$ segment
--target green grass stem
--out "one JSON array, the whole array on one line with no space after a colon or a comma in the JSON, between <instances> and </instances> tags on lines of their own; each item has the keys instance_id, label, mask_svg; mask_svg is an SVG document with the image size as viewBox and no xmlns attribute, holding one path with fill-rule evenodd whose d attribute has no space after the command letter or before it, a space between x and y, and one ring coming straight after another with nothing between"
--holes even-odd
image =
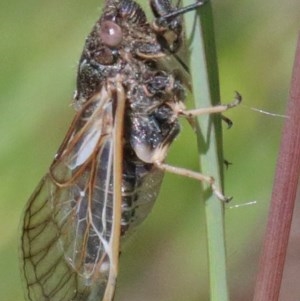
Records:
<instances>
[{"instance_id":1,"label":"green grass stem","mask_svg":"<svg viewBox=\"0 0 300 301\"><path fill-rule=\"evenodd\" d=\"M209 2L199 9L197 13L191 13L185 14L185 23L188 42L190 53L190 71L193 90L194 103L196 108L205 107L209 107L221 102L220 101L217 58L214 38L211 3ZM227 284L226 265L226 258L224 228L224 204L213 195L209 187L205 186L209 193L204 193L205 197L205 204L208 246L210 287L210 301L229 301L229 296ZM221 119L219 115L211 115L198 118L197 134L199 153L199 160L202 174L212 175L215 179L217 184L222 188L223 168ZM184 6L194 3L194 0L183 0Z\"/></svg>"}]
</instances>

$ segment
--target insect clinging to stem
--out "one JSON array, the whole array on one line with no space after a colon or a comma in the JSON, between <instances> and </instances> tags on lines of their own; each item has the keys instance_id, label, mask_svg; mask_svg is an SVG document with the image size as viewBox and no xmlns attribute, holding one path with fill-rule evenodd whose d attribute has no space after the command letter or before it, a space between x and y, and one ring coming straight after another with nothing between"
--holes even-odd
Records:
<instances>
[{"instance_id":1,"label":"insect clinging to stem","mask_svg":"<svg viewBox=\"0 0 300 301\"><path fill-rule=\"evenodd\" d=\"M77 87L74 97L74 106L77 113L48 171L28 201L23 218L21 244L22 270L25 281L28 301L113 301L117 275L120 244L130 231L143 221L150 211L157 197L162 180L165 171L187 176L206 182L210 185L214 194L223 201L227 200L210 176L169 165L164 162L169 147L179 132L179 117L190 119L197 115L222 112L237 105L240 100L239 96L233 103L205 109L186 110L184 105L185 83L189 81L186 68L176 55L183 41L182 15L203 5L201 1L187 7L179 8L168 0L149 0L155 21L149 23L141 7L133 0L106 0L102 14L87 38L78 66Z\"/></svg>"}]
</instances>

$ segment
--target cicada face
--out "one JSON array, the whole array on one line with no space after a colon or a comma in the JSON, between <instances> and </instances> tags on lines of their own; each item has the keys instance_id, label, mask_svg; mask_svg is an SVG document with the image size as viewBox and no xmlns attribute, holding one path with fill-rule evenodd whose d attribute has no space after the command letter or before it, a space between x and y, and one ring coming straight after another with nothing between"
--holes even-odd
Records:
<instances>
[{"instance_id":1,"label":"cicada face","mask_svg":"<svg viewBox=\"0 0 300 301\"><path fill-rule=\"evenodd\" d=\"M149 1L156 20L152 23L148 22L144 13L138 4L131 0L107 0L102 15L95 25L87 39L78 67L77 88L74 98L74 105L77 113L66 136L48 172L42 180L28 202L23 217L23 226L21 255L28 300L35 301L112 301L118 268L118 260L121 240L149 214L158 193L164 172L154 163L163 162L170 144L179 132L177 117L178 108L183 109L185 75L181 63L171 56L180 48L182 33L181 16L173 13L178 9L172 6L168 0L155 0Z\"/></svg>"}]
</instances>

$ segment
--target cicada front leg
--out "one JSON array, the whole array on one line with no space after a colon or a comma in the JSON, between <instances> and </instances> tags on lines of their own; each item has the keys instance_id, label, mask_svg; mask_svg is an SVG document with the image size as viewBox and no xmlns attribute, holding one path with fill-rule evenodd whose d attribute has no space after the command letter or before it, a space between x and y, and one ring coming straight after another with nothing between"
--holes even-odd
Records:
<instances>
[{"instance_id":1,"label":"cicada front leg","mask_svg":"<svg viewBox=\"0 0 300 301\"><path fill-rule=\"evenodd\" d=\"M217 113L221 114L226 111L235 107L240 104L242 100L242 96L237 92L234 93L236 93L235 97L232 102L231 102L227 104L222 104L205 108L201 108L188 110L178 110L177 114L180 116L186 117L188 119L194 118L200 116L200 115L213 114ZM228 123L228 119L222 115L221 115L223 120L227 123ZM230 121L229 124L231 123Z\"/></svg>"}]
</instances>

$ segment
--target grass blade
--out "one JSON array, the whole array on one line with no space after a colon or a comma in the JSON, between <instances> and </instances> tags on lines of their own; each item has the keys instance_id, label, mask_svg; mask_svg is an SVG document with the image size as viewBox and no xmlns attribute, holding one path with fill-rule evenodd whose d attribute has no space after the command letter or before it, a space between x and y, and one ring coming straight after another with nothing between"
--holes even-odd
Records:
<instances>
[{"instance_id":1,"label":"grass blade","mask_svg":"<svg viewBox=\"0 0 300 301\"><path fill-rule=\"evenodd\" d=\"M189 39L190 51L190 72L192 80L193 91L195 107L208 107L220 103L220 99L217 62L212 19L212 13L211 4L208 3L199 9L195 17L190 13L185 15L185 19L186 33L192 33L186 37ZM229 297L227 285L225 241L224 234L224 205L214 195L210 194L205 199L206 218L209 260L210 286L210 293L211 301L228 301ZM221 186L223 170L222 144L221 120L219 115L211 115L198 117L198 125L197 134L199 153L199 159L202 173L214 176L217 183ZM192 0L186 0L182 2L184 6L194 3Z\"/></svg>"}]
</instances>

